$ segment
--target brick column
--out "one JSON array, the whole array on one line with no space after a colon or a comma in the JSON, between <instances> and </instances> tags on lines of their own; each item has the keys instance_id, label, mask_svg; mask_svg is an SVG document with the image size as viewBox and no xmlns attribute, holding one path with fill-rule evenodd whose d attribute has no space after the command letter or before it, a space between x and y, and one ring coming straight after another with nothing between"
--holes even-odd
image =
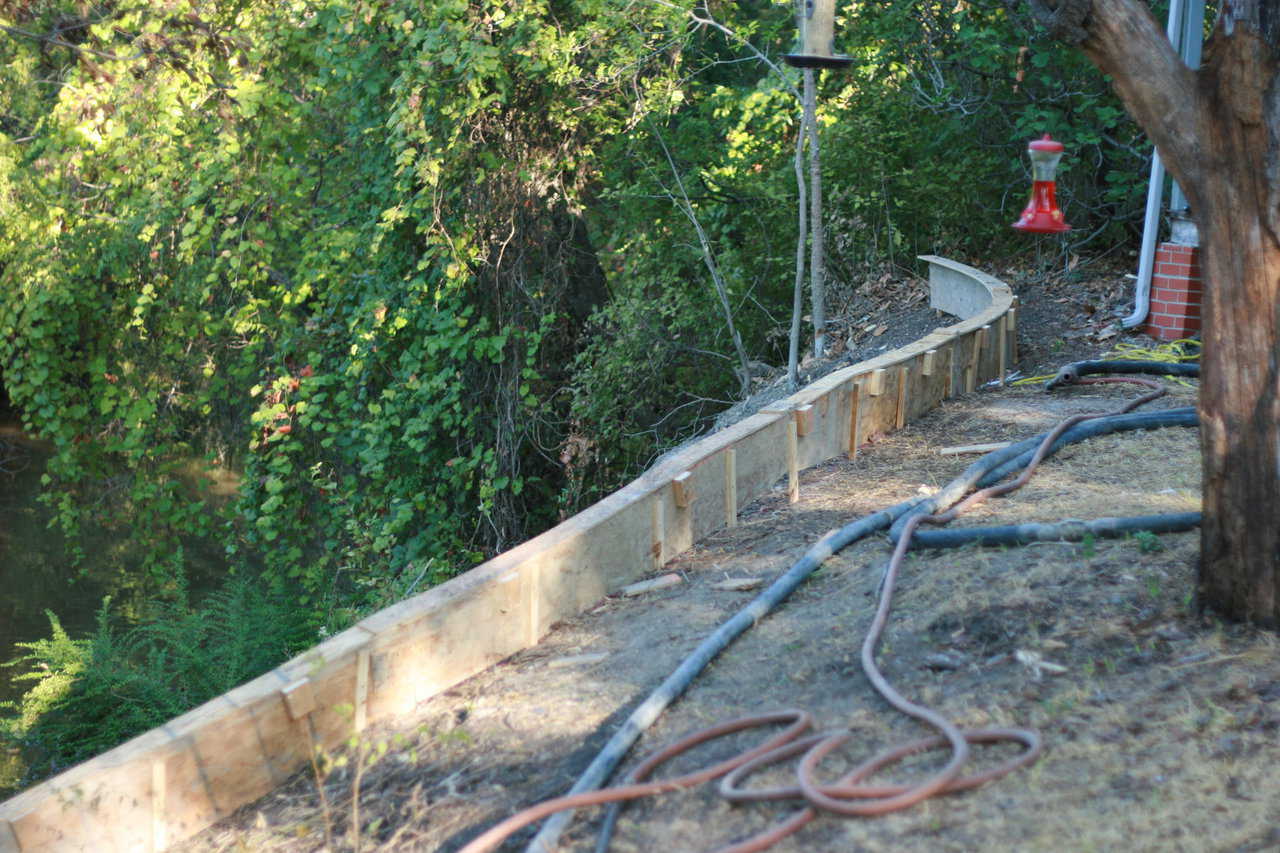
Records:
<instances>
[{"instance_id":1,"label":"brick column","mask_svg":"<svg viewBox=\"0 0 1280 853\"><path fill-rule=\"evenodd\" d=\"M1145 331L1154 337L1164 340L1172 340L1187 337L1201 329L1200 309L1202 290L1198 247L1163 242L1157 249L1150 296L1150 310Z\"/></svg>"}]
</instances>

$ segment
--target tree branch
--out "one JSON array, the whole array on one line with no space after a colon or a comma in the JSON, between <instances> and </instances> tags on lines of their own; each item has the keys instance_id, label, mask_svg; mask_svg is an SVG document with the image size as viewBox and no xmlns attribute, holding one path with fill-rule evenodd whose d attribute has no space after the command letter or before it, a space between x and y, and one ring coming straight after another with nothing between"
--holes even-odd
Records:
<instances>
[{"instance_id":1,"label":"tree branch","mask_svg":"<svg viewBox=\"0 0 1280 853\"><path fill-rule=\"evenodd\" d=\"M1091 0L1029 0L1028 5L1036 22L1046 29L1054 37L1070 44L1077 45L1085 41L1089 35L1086 25L1091 7Z\"/></svg>"},{"instance_id":2,"label":"tree branch","mask_svg":"<svg viewBox=\"0 0 1280 853\"><path fill-rule=\"evenodd\" d=\"M129 61L140 57L145 54L140 52L128 57L121 57L115 54L76 44L65 40L58 35L45 35L32 32L16 27L0 24L0 30L14 36L42 42L53 46L65 48L82 55L92 55L110 61Z\"/></svg>"},{"instance_id":3,"label":"tree branch","mask_svg":"<svg viewBox=\"0 0 1280 853\"><path fill-rule=\"evenodd\" d=\"M704 15L699 15L696 9L687 9L686 13L692 22L700 26L710 27L719 31L727 37L739 42L751 52L757 61L767 66L778 78L784 87L799 101L802 96L787 73L746 38L717 20L712 15L708 6L703 4ZM651 0L658 5L673 9L682 9L678 5L667 0Z\"/></svg>"},{"instance_id":4,"label":"tree branch","mask_svg":"<svg viewBox=\"0 0 1280 853\"><path fill-rule=\"evenodd\" d=\"M680 173L661 134L650 120L650 127L670 167L680 197L668 193L671 200L691 223L699 240L704 262L711 276L724 313L726 327L739 359L740 366L736 372L741 382L742 397L746 397L750 389L751 369L749 360L740 336L736 329L726 284L718 266L710 241L699 220L686 192Z\"/></svg>"}]
</instances>

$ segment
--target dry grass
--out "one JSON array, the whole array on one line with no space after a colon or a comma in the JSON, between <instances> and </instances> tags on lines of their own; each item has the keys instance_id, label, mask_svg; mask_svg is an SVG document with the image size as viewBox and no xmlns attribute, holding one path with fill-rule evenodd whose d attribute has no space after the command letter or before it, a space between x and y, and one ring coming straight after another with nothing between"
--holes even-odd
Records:
<instances>
[{"instance_id":1,"label":"dry grass","mask_svg":"<svg viewBox=\"0 0 1280 853\"><path fill-rule=\"evenodd\" d=\"M1037 765L973 792L937 799L905 813L872 820L821 819L775 848L780 853L855 849L909 851L1280 850L1280 662L1275 635L1227 625L1197 612L1193 595L1197 534L1160 537L913 554L909 559L881 656L884 670L905 695L930 703L964 725L1020 725L1040 728L1048 747ZM739 528L718 534L666 566L688 582L637 600L607 600L589 614L557 627L542 644L432 700L400 735L369 734L366 744L387 740L386 754L363 775L360 837L363 850L454 850L480 830L525 805L563 791L625 714L705 635L748 599L746 594L711 589L724 576L773 578L826 529L949 480L971 459L938 456L938 447L1024 437L1075 411L1109 409L1130 392L1080 390L1053 397L1016 390L970 395L864 450L857 460L835 462L804 472L801 503L789 505L781 489L744 510ZM856 660L887 547L878 539L860 543L829 561L782 609L762 622L715 662L645 738L645 751L710 722L770 707L808 707L824 726L853 729L852 761L917 731L870 692ZM1178 511L1199 504L1199 460L1193 429L1105 437L1062 451L1026 489L981 508L965 524ZM614 851L698 851L761 830L790 807L729 807L707 788L639 803L624 813ZM302 777L189 845L188 850L318 850L325 843L314 783ZM349 827L352 774L349 766L329 776L332 827L339 849L355 847ZM1059 675L1038 674L1013 657L1017 650L1034 652L1066 669ZM565 850L591 850L592 814L577 821ZM926 655L949 654L956 668L929 669Z\"/></svg>"}]
</instances>

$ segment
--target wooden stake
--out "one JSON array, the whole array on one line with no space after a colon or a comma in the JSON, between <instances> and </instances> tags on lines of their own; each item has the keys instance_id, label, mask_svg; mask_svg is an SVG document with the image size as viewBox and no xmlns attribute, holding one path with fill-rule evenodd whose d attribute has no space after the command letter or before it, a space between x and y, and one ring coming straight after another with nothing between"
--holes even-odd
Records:
<instances>
[{"instance_id":1,"label":"wooden stake","mask_svg":"<svg viewBox=\"0 0 1280 853\"><path fill-rule=\"evenodd\" d=\"M849 382L848 394L849 398L850 424L849 429L849 442L846 455L850 459L856 459L861 440L860 415L860 382Z\"/></svg>"},{"instance_id":2,"label":"wooden stake","mask_svg":"<svg viewBox=\"0 0 1280 853\"><path fill-rule=\"evenodd\" d=\"M672 485L674 500L676 507L683 510L687 509L691 506L694 496L691 471L684 471L673 478Z\"/></svg>"},{"instance_id":3,"label":"wooden stake","mask_svg":"<svg viewBox=\"0 0 1280 853\"><path fill-rule=\"evenodd\" d=\"M290 717L294 720L302 719L316 709L316 703L314 689L309 679L304 677L281 689L280 693L285 702Z\"/></svg>"},{"instance_id":4,"label":"wooden stake","mask_svg":"<svg viewBox=\"0 0 1280 853\"><path fill-rule=\"evenodd\" d=\"M1019 359L1016 331L1017 327L1017 313L1020 308L1020 298L1014 295L1011 300L1011 307L1008 313L1009 319L1008 329L1011 337L1011 361L1016 365Z\"/></svg>"},{"instance_id":5,"label":"wooden stake","mask_svg":"<svg viewBox=\"0 0 1280 853\"><path fill-rule=\"evenodd\" d=\"M998 357L998 371L997 378L1002 388L1005 384L1006 358L1007 336L1006 327L1007 319L1007 314L1001 316L998 320L998 343L997 347Z\"/></svg>"},{"instance_id":6,"label":"wooden stake","mask_svg":"<svg viewBox=\"0 0 1280 853\"><path fill-rule=\"evenodd\" d=\"M152 761L151 803L152 807L152 850L161 851L167 848L166 799L166 772L164 759Z\"/></svg>"},{"instance_id":7,"label":"wooden stake","mask_svg":"<svg viewBox=\"0 0 1280 853\"><path fill-rule=\"evenodd\" d=\"M966 377L966 392L972 392L976 389L979 362L989 326L984 326L974 333L972 354Z\"/></svg>"},{"instance_id":8,"label":"wooden stake","mask_svg":"<svg viewBox=\"0 0 1280 853\"><path fill-rule=\"evenodd\" d=\"M357 652L356 671L356 679L354 703L354 727L357 732L363 731L367 724L367 713L371 660L370 650L366 648Z\"/></svg>"},{"instance_id":9,"label":"wooden stake","mask_svg":"<svg viewBox=\"0 0 1280 853\"><path fill-rule=\"evenodd\" d=\"M945 386L945 397L950 398L954 396L955 392L956 356L955 357L957 344L953 341L947 350L947 370Z\"/></svg>"},{"instance_id":10,"label":"wooden stake","mask_svg":"<svg viewBox=\"0 0 1280 853\"><path fill-rule=\"evenodd\" d=\"M883 394L885 382L886 370L882 368L873 371L868 375L867 384L867 391L870 396L879 396Z\"/></svg>"},{"instance_id":11,"label":"wooden stake","mask_svg":"<svg viewBox=\"0 0 1280 853\"><path fill-rule=\"evenodd\" d=\"M985 453L1005 448L1009 446L1011 442L1006 441L1002 442L946 447L942 448L937 451L939 455L957 455L975 453Z\"/></svg>"},{"instance_id":12,"label":"wooden stake","mask_svg":"<svg viewBox=\"0 0 1280 853\"><path fill-rule=\"evenodd\" d=\"M626 597L634 597L649 592L677 585L683 582L683 578L679 574L670 573L653 579L637 582L622 588L619 593Z\"/></svg>"},{"instance_id":13,"label":"wooden stake","mask_svg":"<svg viewBox=\"0 0 1280 853\"><path fill-rule=\"evenodd\" d=\"M930 377L934 374L937 352L936 350L929 350L924 353L922 364L922 376L926 377Z\"/></svg>"},{"instance_id":14,"label":"wooden stake","mask_svg":"<svg viewBox=\"0 0 1280 853\"><path fill-rule=\"evenodd\" d=\"M736 450L731 447L724 450L724 498L726 527L736 527L737 523L736 464Z\"/></svg>"},{"instance_id":15,"label":"wooden stake","mask_svg":"<svg viewBox=\"0 0 1280 853\"><path fill-rule=\"evenodd\" d=\"M790 503L797 503L799 499L798 435L799 431L799 416L787 421L787 446L788 486L788 498Z\"/></svg>"},{"instance_id":16,"label":"wooden stake","mask_svg":"<svg viewBox=\"0 0 1280 853\"><path fill-rule=\"evenodd\" d=\"M898 375L899 384L897 397L895 429L901 429L905 424L906 416L907 394L907 387L909 379L909 365L903 365L899 368Z\"/></svg>"},{"instance_id":17,"label":"wooden stake","mask_svg":"<svg viewBox=\"0 0 1280 853\"><path fill-rule=\"evenodd\" d=\"M664 563L664 545L665 533L663 500L660 493L656 493L652 496L651 503L651 560L654 568L660 568Z\"/></svg>"},{"instance_id":18,"label":"wooden stake","mask_svg":"<svg viewBox=\"0 0 1280 853\"><path fill-rule=\"evenodd\" d=\"M806 404L799 407L793 411L793 420L796 426L798 436L802 437L807 435L812 431L813 421L813 404Z\"/></svg>"}]
</instances>

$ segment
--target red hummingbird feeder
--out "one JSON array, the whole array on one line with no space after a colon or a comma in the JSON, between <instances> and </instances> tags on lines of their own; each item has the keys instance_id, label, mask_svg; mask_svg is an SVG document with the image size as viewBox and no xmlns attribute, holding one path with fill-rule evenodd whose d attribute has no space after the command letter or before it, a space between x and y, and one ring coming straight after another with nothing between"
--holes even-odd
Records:
<instances>
[{"instance_id":1,"label":"red hummingbird feeder","mask_svg":"<svg viewBox=\"0 0 1280 853\"><path fill-rule=\"evenodd\" d=\"M1065 222L1063 214L1056 202L1056 170L1065 147L1046 132L1042 138L1029 143L1028 152L1032 165L1033 185L1030 199L1020 218L1012 227L1021 231L1033 233L1061 233L1071 230L1071 226Z\"/></svg>"}]
</instances>

